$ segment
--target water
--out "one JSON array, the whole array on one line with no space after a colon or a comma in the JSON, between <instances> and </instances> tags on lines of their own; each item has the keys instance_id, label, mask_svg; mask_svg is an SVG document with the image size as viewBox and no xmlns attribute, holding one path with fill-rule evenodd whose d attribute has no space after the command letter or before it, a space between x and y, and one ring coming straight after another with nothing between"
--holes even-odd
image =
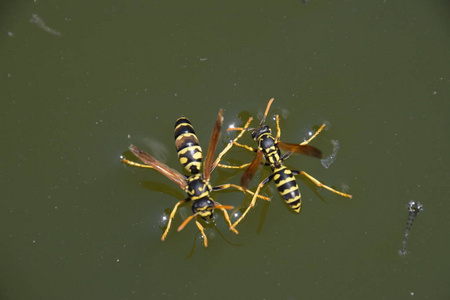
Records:
<instances>
[{"instance_id":1,"label":"water","mask_svg":"<svg viewBox=\"0 0 450 300\"><path fill-rule=\"evenodd\" d=\"M450 194L448 182L450 67L449 8L448 1L352 1L217 2L105 1L77 2L37 1L1 3L0 62L3 191L0 213L1 262L0 299L167 299L172 298L225 299L232 297L255 299L449 299L448 268ZM153 170L130 168L120 163L119 156L131 157L127 147L133 143L174 169L181 171L173 140L173 124L182 114L188 117L196 130L201 146L206 149L218 109L224 108L224 128L243 125L250 116L260 121L269 98L276 98L266 122L274 129L273 115L279 114L283 142L301 143L325 121L326 129L310 143L327 157L333 153L332 140L339 140L339 153L328 169L313 157L294 155L285 163L289 168L306 172L331 187L354 195L350 200L318 188L300 176L298 182L303 197L302 212L297 215L290 212L271 183L262 192L272 198L271 202L260 201L240 225L238 236L229 231L222 216L206 227L209 245L205 250L198 229L191 223L180 232L170 231L165 242L160 241L169 211L185 195L177 186ZM404 204L415 198L426 207L408 240L408 256L398 256L406 219ZM217 169L212 175L212 184L238 183L242 171ZM254 156L244 149L232 149L223 163L234 165L250 162ZM214 194L214 199L224 205L241 206L243 193L231 191ZM192 211L186 205L178 211L173 225L176 229ZM34 14L38 16L56 35L29 21ZM269 175L266 169L257 172L250 187ZM224 133L218 152L235 133ZM240 142L255 146L247 133Z\"/></svg>"},{"instance_id":2,"label":"water","mask_svg":"<svg viewBox=\"0 0 450 300\"><path fill-rule=\"evenodd\" d=\"M399 250L399 254L403 256L407 254L407 243L411 230L411 229L418 214L420 212L423 210L423 206L420 202L410 201L407 206L409 212L404 235L402 244L402 248Z\"/></svg>"},{"instance_id":3,"label":"water","mask_svg":"<svg viewBox=\"0 0 450 300\"><path fill-rule=\"evenodd\" d=\"M337 158L337 154L339 150L340 146L339 141L337 140L331 140L331 144L333 145L333 149L331 154L325 158L321 159L321 161L322 165L326 168L329 168L331 165Z\"/></svg>"}]
</instances>

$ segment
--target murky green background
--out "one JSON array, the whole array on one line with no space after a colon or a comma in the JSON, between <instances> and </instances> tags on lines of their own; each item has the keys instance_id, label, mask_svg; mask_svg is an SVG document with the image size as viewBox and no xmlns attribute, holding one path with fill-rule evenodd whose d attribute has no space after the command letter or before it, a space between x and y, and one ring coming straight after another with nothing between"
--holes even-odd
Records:
<instances>
[{"instance_id":1,"label":"murky green background","mask_svg":"<svg viewBox=\"0 0 450 300\"><path fill-rule=\"evenodd\" d=\"M5 1L0 5L1 165L2 196L0 202L0 299L376 299L450 299L449 175L450 11L449 1L311 1L305 4L300 1L39 1ZM281 113L282 141L299 142L325 120L330 126L312 144L330 156L334 139L341 143L336 162L327 170L315 158L293 156L286 165L307 172L339 190L346 190L355 197L349 200L319 189L300 177L299 181L303 196L303 209L300 215L289 212L271 182L265 193L273 196L270 205L260 202L239 228L239 236L229 232L220 214L207 230L210 245L206 250L193 222L181 232L174 230L190 212L189 205L181 209L165 243L160 241L166 215L183 195L176 185L154 171L127 167L119 162L119 155L133 156L126 150L130 142L140 146L171 166L181 171L173 144L173 122L183 114L191 118L205 151L218 108L225 109L225 126L240 125L249 115L259 119L269 98L276 97L270 115ZM409 200L420 200L425 206L413 226L406 256L399 255L408 213L405 206ZM212 183L238 182L241 173L220 170L212 174ZM220 203L239 206L245 197L236 191L215 194ZM238 148L227 156L226 163L245 163L253 156ZM252 182L253 188L266 172L261 173ZM226 134L218 149L226 145Z\"/></svg>"}]
</instances>

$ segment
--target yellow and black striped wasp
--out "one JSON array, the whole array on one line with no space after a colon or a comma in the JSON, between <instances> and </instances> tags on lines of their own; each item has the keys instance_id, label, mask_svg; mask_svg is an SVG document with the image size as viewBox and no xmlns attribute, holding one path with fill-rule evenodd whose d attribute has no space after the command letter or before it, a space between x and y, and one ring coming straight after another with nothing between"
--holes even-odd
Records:
<instances>
[{"instance_id":1,"label":"yellow and black striped wasp","mask_svg":"<svg viewBox=\"0 0 450 300\"><path fill-rule=\"evenodd\" d=\"M299 213L301 209L301 194L294 175L302 175L309 179L316 185L344 197L351 198L351 195L341 192L323 184L312 176L303 171L291 170L282 163L294 153L304 154L321 159L322 155L320 150L312 146L308 145L324 128L325 124L320 127L310 139L299 144L284 143L280 141L281 133L279 122L279 116L275 115L277 133L274 138L268 125L264 125L267 114L274 99L272 98L268 103L263 117L258 128L249 128L250 120L246 123L244 127L236 128L229 128L228 131L233 130L241 130L241 133L248 131L252 131L252 137L258 144L258 148L253 148L249 146L237 143L237 141L242 135L237 136L231 143L235 145L256 153L255 159L250 163L239 166L230 166L219 164L222 168L247 168L244 172L241 179L241 186L246 189L250 181L261 163L263 156L266 161L266 165L270 166L272 173L259 184L252 200L249 206L237 221L233 224L232 228L235 228L237 224L241 222L251 208L254 207L261 188L273 180L279 193L285 201L295 212ZM282 156L280 149L288 151Z\"/></svg>"},{"instance_id":2,"label":"yellow and black striped wasp","mask_svg":"<svg viewBox=\"0 0 450 300\"><path fill-rule=\"evenodd\" d=\"M121 157L121 161L131 166L154 169L174 182L187 193L187 198L176 203L170 215L166 229L163 234L161 240L164 241L170 229L172 221L180 205L191 201L193 214L184 220L182 224L177 228L179 232L187 225L189 221L195 218L195 222L202 235L205 247L209 246L203 227L197 218L200 217L206 221L210 221L213 217L213 213L214 209L219 209L223 212L224 217L230 228L235 234L239 233L232 226L229 216L226 209L232 209L233 206L222 205L212 199L210 195L211 191L218 191L232 187L244 192L254 195L254 193L237 185L231 184L225 184L213 187L209 182L211 173L219 163L220 159L230 147L225 148L220 154L213 164L213 158L220 135L221 128L223 121L223 112L221 109L218 114L210 140L203 168L203 173L200 173L202 159L203 157L202 151L192 126L188 119L184 117L179 118L175 124L175 142L180 162L191 175L188 177L169 167L134 145L130 145L129 150L145 164L139 164ZM263 199L268 197L256 196Z\"/></svg>"}]
</instances>

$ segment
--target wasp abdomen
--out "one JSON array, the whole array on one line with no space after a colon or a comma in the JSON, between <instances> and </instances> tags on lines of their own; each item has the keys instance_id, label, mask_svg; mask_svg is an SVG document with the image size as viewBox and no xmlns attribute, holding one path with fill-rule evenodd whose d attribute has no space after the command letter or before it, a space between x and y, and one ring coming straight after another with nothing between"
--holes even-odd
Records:
<instances>
[{"instance_id":1,"label":"wasp abdomen","mask_svg":"<svg viewBox=\"0 0 450 300\"><path fill-rule=\"evenodd\" d=\"M292 171L284 166L280 167L275 169L273 175L274 184L275 183L280 194L288 205L296 212L299 213L301 209L301 196L296 180Z\"/></svg>"},{"instance_id":2,"label":"wasp abdomen","mask_svg":"<svg viewBox=\"0 0 450 300\"><path fill-rule=\"evenodd\" d=\"M194 130L189 120L185 117L180 117L175 123L175 129L174 134L176 147L180 163L184 166L187 171L193 174L197 174L200 172L203 155L202 154L202 150L200 146Z\"/></svg>"}]
</instances>

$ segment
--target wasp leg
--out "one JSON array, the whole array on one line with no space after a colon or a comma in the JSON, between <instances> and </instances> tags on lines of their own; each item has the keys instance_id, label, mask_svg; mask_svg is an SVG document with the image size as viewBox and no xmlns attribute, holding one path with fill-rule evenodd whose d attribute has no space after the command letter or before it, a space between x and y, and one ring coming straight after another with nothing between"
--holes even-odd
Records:
<instances>
[{"instance_id":1,"label":"wasp leg","mask_svg":"<svg viewBox=\"0 0 450 300\"><path fill-rule=\"evenodd\" d=\"M143 168L148 168L153 169L153 167L148 165L137 163L124 158L122 155L120 158L122 160L120 161L131 166Z\"/></svg>"},{"instance_id":2,"label":"wasp leg","mask_svg":"<svg viewBox=\"0 0 450 300\"><path fill-rule=\"evenodd\" d=\"M281 156L280 160L283 161L289 158L293 153L291 152L287 152L285 153Z\"/></svg>"},{"instance_id":3,"label":"wasp leg","mask_svg":"<svg viewBox=\"0 0 450 300\"><path fill-rule=\"evenodd\" d=\"M202 225L198 221L196 217L195 222L198 228L202 235L204 244L204 247L207 247L208 245L208 243L206 235L204 231L204 229Z\"/></svg>"},{"instance_id":4,"label":"wasp leg","mask_svg":"<svg viewBox=\"0 0 450 300\"><path fill-rule=\"evenodd\" d=\"M256 194L247 189L245 189L240 186L232 184L225 184L217 186L216 186L211 189L214 191L218 191L226 189L232 187L244 192L250 193L250 194L254 195ZM223 211L225 220L226 220L229 225L230 230L237 234L238 234L238 232L231 223L228 213L225 209L221 208L219 208ZM255 195L259 198L268 201L270 201L270 198L263 196L259 195Z\"/></svg>"},{"instance_id":5,"label":"wasp leg","mask_svg":"<svg viewBox=\"0 0 450 300\"><path fill-rule=\"evenodd\" d=\"M279 115L277 115L279 114L275 115L276 121L275 119L276 123L276 131L277 129L276 139L277 143L280 139L281 135L281 131L279 123Z\"/></svg>"},{"instance_id":6,"label":"wasp leg","mask_svg":"<svg viewBox=\"0 0 450 300\"><path fill-rule=\"evenodd\" d=\"M233 145L238 145L237 140L241 138L250 124L253 119L254 118L250 117L241 131L236 138L229 142L222 152L218 155L211 168L211 172L218 166L224 168L235 168L234 166L230 166L221 164L219 163L224 155L231 149ZM245 166L240 168L244 168L248 165L242 165Z\"/></svg>"},{"instance_id":7,"label":"wasp leg","mask_svg":"<svg viewBox=\"0 0 450 300\"><path fill-rule=\"evenodd\" d=\"M240 186L233 184L224 184L222 185L221 185L213 187L213 191L218 191L226 189L232 187L244 192L248 193L254 196L256 194L250 190L244 188ZM258 195L256 196L259 198L268 201L270 201L270 198L264 196Z\"/></svg>"},{"instance_id":8,"label":"wasp leg","mask_svg":"<svg viewBox=\"0 0 450 300\"><path fill-rule=\"evenodd\" d=\"M291 172L295 175L303 175L309 179L311 181L317 186L323 188L324 188L334 193L347 198L352 198L352 195L347 194L342 192L340 192L328 186L323 184L319 181L310 175L303 171L293 171Z\"/></svg>"},{"instance_id":9,"label":"wasp leg","mask_svg":"<svg viewBox=\"0 0 450 300\"><path fill-rule=\"evenodd\" d=\"M230 218L228 213L225 208L219 207L220 211L221 209L224 215L224 217L229 226L230 230L231 230L236 234L238 234L238 231L236 229L232 228L232 226ZM216 202L216 203L220 204L217 202Z\"/></svg>"},{"instance_id":10,"label":"wasp leg","mask_svg":"<svg viewBox=\"0 0 450 300\"><path fill-rule=\"evenodd\" d=\"M234 141L233 143L234 145L239 147L244 148L252 152L256 152L258 150L256 149L246 145L244 145Z\"/></svg>"},{"instance_id":11,"label":"wasp leg","mask_svg":"<svg viewBox=\"0 0 450 300\"><path fill-rule=\"evenodd\" d=\"M188 201L190 199L184 199L175 204L175 205L170 215L166 230L164 232L162 236L161 240L164 241L170 229L172 221L175 216L177 210L180 205Z\"/></svg>"},{"instance_id":12,"label":"wasp leg","mask_svg":"<svg viewBox=\"0 0 450 300\"><path fill-rule=\"evenodd\" d=\"M216 165L222 168L237 169L243 169L249 166L252 163L247 163L242 165L236 166L228 165L220 164Z\"/></svg>"},{"instance_id":13,"label":"wasp leg","mask_svg":"<svg viewBox=\"0 0 450 300\"><path fill-rule=\"evenodd\" d=\"M301 145L305 145L312 141L325 127L326 125L327 124L323 123L320 128L316 131L312 137L306 141L305 141L301 143L299 144Z\"/></svg>"},{"instance_id":14,"label":"wasp leg","mask_svg":"<svg viewBox=\"0 0 450 300\"><path fill-rule=\"evenodd\" d=\"M237 169L243 169L249 166L252 163L247 163L242 165L236 166L227 165L221 164L217 164L218 166L222 168ZM240 144L235 141L229 143L229 144L231 143L236 146L244 148L252 152L257 152L258 150L246 145Z\"/></svg>"},{"instance_id":15,"label":"wasp leg","mask_svg":"<svg viewBox=\"0 0 450 300\"><path fill-rule=\"evenodd\" d=\"M233 144L233 143L231 140L220 154L219 152L219 154L214 162L211 167L211 172L218 166L224 168L225 168L224 165L223 165L219 163L224 155L232 148Z\"/></svg>"},{"instance_id":16,"label":"wasp leg","mask_svg":"<svg viewBox=\"0 0 450 300\"><path fill-rule=\"evenodd\" d=\"M244 145L237 143L237 140L240 139L245 132L248 128L250 124L253 119L251 116L248 121L246 123L242 129L241 127L241 131L237 137L230 142L231 144L232 142L234 146L235 145L239 147L242 147L250 151L255 152L258 150L246 145Z\"/></svg>"},{"instance_id":17,"label":"wasp leg","mask_svg":"<svg viewBox=\"0 0 450 300\"><path fill-rule=\"evenodd\" d=\"M255 192L251 202L250 204L245 211L241 216L232 226L232 228L235 228L245 217L249 210L255 206L257 198L261 188L273 179L274 174L271 174L271 175L264 179L258 186ZM270 201L270 200L271 199L267 200Z\"/></svg>"}]
</instances>

